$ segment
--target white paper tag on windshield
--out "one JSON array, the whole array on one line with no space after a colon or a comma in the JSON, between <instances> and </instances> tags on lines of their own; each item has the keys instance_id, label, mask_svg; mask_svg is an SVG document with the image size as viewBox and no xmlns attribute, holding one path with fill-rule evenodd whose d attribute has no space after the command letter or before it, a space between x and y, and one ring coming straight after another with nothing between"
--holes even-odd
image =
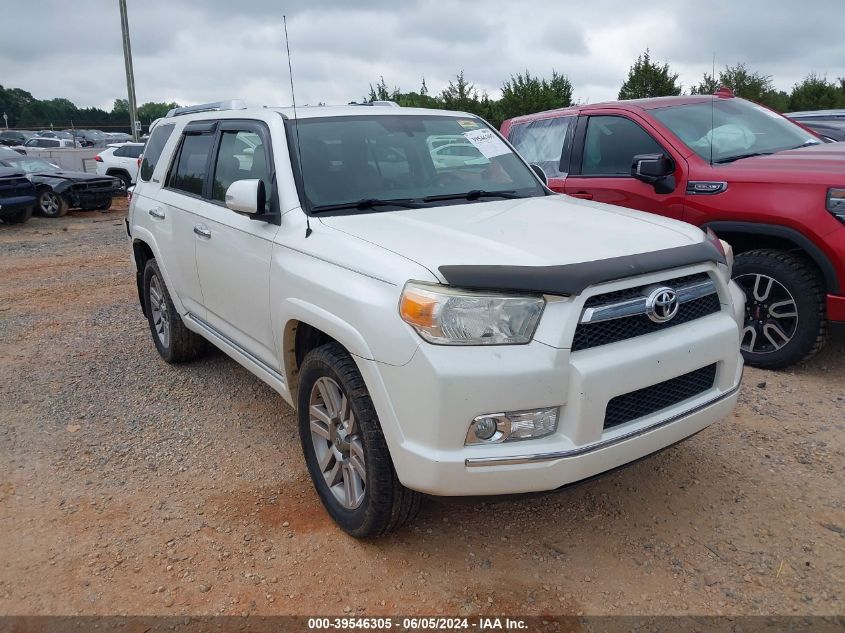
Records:
<instances>
[{"instance_id":1,"label":"white paper tag on windshield","mask_svg":"<svg viewBox=\"0 0 845 633\"><path fill-rule=\"evenodd\" d=\"M474 146L479 150L483 156L489 159L502 155L507 154L511 151L503 141L491 131L487 129L480 129L463 133L463 136Z\"/></svg>"}]
</instances>

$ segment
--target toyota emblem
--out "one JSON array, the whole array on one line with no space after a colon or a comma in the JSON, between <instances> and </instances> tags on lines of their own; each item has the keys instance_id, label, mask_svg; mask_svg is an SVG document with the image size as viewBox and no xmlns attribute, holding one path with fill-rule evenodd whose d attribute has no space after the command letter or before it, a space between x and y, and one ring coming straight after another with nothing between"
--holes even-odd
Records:
<instances>
[{"instance_id":1,"label":"toyota emblem","mask_svg":"<svg viewBox=\"0 0 845 633\"><path fill-rule=\"evenodd\" d=\"M679 309L679 304L676 292L672 289L667 287L659 287L652 291L646 298L646 314L650 320L656 323L664 323L675 317Z\"/></svg>"}]
</instances>

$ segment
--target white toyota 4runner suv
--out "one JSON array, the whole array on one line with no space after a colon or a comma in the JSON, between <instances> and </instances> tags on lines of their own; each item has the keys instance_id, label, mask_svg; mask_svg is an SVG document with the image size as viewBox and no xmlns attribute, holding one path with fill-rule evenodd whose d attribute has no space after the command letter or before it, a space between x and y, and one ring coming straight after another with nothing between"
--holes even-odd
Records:
<instances>
[{"instance_id":1,"label":"white toyota 4runner suv","mask_svg":"<svg viewBox=\"0 0 845 633\"><path fill-rule=\"evenodd\" d=\"M537 174L488 123L471 114L373 105L325 107L250 109L235 101L174 110L153 125L127 218L136 264L139 296L157 349L168 363L194 360L210 341L276 390L296 411L306 464L325 509L342 528L356 537L384 534L413 518L422 494L483 495L549 490L616 468L690 436L727 415L735 405L742 372L739 335L744 315L744 295L731 281L731 248L689 224L551 193Z\"/></svg>"}]
</instances>

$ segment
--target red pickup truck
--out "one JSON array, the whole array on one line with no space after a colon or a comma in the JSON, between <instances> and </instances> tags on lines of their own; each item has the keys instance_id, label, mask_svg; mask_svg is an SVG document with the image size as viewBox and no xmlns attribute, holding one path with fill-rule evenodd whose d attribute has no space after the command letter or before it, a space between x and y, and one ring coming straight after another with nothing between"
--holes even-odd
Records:
<instances>
[{"instance_id":1,"label":"red pickup truck","mask_svg":"<svg viewBox=\"0 0 845 633\"><path fill-rule=\"evenodd\" d=\"M747 295L746 319L741 348L749 365L779 369L819 351L825 340L829 321L845 322L845 143L825 143L809 130L764 107L736 97L724 88L712 96L678 96L583 105L505 120L500 131L530 163L541 167L552 190L579 198L628 207L679 219L713 231L731 245L737 255L732 275Z\"/></svg>"}]
</instances>

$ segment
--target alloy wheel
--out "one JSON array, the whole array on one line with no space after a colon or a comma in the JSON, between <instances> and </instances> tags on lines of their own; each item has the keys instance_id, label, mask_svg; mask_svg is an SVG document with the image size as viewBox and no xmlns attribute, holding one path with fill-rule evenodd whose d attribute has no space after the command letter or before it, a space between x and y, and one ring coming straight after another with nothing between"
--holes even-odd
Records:
<instances>
[{"instance_id":1,"label":"alloy wheel","mask_svg":"<svg viewBox=\"0 0 845 633\"><path fill-rule=\"evenodd\" d=\"M741 342L742 351L758 354L767 354L780 350L792 340L798 330L798 306L796 300L786 287L774 278L763 274L743 274L734 278L746 295L745 319Z\"/></svg>"},{"instance_id":2,"label":"alloy wheel","mask_svg":"<svg viewBox=\"0 0 845 633\"><path fill-rule=\"evenodd\" d=\"M366 472L363 446L360 428L347 396L336 381L328 377L321 377L315 383L311 391L309 403L309 418L312 443L318 466L330 490L343 507L349 510L355 510L363 501L366 489Z\"/></svg>"},{"instance_id":3,"label":"alloy wheel","mask_svg":"<svg viewBox=\"0 0 845 633\"><path fill-rule=\"evenodd\" d=\"M170 338L170 324L166 301L158 276L154 274L150 277L149 286L149 292L150 306L154 327L157 335L161 343L165 348L169 348Z\"/></svg>"},{"instance_id":4,"label":"alloy wheel","mask_svg":"<svg viewBox=\"0 0 845 633\"><path fill-rule=\"evenodd\" d=\"M57 195L52 192L48 191L41 194L40 203L40 208L43 213L48 216L53 216L57 214L60 208L61 203Z\"/></svg>"}]
</instances>

